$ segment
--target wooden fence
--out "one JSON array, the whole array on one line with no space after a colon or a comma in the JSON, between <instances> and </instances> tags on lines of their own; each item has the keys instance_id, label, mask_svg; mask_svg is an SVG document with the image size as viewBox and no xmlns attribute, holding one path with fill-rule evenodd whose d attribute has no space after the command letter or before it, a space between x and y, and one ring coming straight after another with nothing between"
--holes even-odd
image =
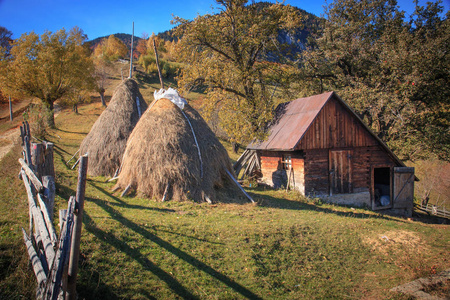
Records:
<instances>
[{"instance_id":1,"label":"wooden fence","mask_svg":"<svg viewBox=\"0 0 450 300\"><path fill-rule=\"evenodd\" d=\"M439 207L435 205L428 204L424 205L422 204L418 204L420 205L416 205L416 209L427 213L432 215L436 215L436 216L445 218L450 219L450 211L446 210L445 207Z\"/></svg>"},{"instance_id":2,"label":"wooden fence","mask_svg":"<svg viewBox=\"0 0 450 300\"><path fill-rule=\"evenodd\" d=\"M21 128L21 134L24 158L18 159L21 166L20 175L24 183L27 192L29 207L29 234L22 228L25 243L38 284L36 299L76 299L76 279L78 268L79 251L86 179L87 163L87 156L83 156L80 161L78 181L76 195L69 198L67 210L59 210L60 232L58 239L53 223L53 213L55 193L55 188L53 158L53 144L45 142L39 143L32 143L29 125L26 121Z\"/></svg>"}]
</instances>

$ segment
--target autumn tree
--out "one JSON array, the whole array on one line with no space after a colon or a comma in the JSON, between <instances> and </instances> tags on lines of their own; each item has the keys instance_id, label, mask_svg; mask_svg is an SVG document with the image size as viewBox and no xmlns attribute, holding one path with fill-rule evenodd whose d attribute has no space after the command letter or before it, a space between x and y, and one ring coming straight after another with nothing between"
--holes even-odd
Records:
<instances>
[{"instance_id":1,"label":"autumn tree","mask_svg":"<svg viewBox=\"0 0 450 300\"><path fill-rule=\"evenodd\" d=\"M145 39L140 39L138 42L136 48L136 52L140 55L138 56L146 55L148 50L147 47L147 40Z\"/></svg>"},{"instance_id":2,"label":"autumn tree","mask_svg":"<svg viewBox=\"0 0 450 300\"><path fill-rule=\"evenodd\" d=\"M53 111L55 101L65 96L69 96L91 86L92 81L93 65L90 55L90 49L84 44L86 36L81 29L75 27L68 32L63 29L53 33L47 31L39 37L35 32L24 34L12 43L11 56L1 59L0 81L2 90L6 92L34 97L40 99L49 112L47 122L50 127L55 127Z\"/></svg>"},{"instance_id":3,"label":"autumn tree","mask_svg":"<svg viewBox=\"0 0 450 300\"><path fill-rule=\"evenodd\" d=\"M10 55L11 44L13 40L12 39L12 32L7 29L4 27L0 26L0 72L1 70L1 65L2 61L4 61L6 57ZM2 93L1 86L0 89L0 102L8 102L7 96Z\"/></svg>"},{"instance_id":4,"label":"autumn tree","mask_svg":"<svg viewBox=\"0 0 450 300\"><path fill-rule=\"evenodd\" d=\"M11 45L13 41L12 36L12 32L4 27L0 26L0 47L3 48L3 54L1 54L5 56L9 55L10 49L11 49Z\"/></svg>"},{"instance_id":5,"label":"autumn tree","mask_svg":"<svg viewBox=\"0 0 450 300\"><path fill-rule=\"evenodd\" d=\"M428 3L426 7L416 6L416 11L408 21L398 8L395 0L338 0L331 3L325 11L326 17L321 35L313 43L311 48L301 54L299 77L303 92L316 93L329 90L334 90L349 103L371 128L403 159L412 159L423 158L433 155L446 160L450 160L450 134L448 129L450 125L450 93L449 88L450 46L449 13L443 18L440 2Z\"/></svg>"},{"instance_id":6,"label":"autumn tree","mask_svg":"<svg viewBox=\"0 0 450 300\"><path fill-rule=\"evenodd\" d=\"M149 36L148 35L146 32L143 32L141 36L141 38L138 42L136 48L136 52L137 52L139 57L143 55L146 55L148 50L147 44Z\"/></svg>"},{"instance_id":7,"label":"autumn tree","mask_svg":"<svg viewBox=\"0 0 450 300\"><path fill-rule=\"evenodd\" d=\"M128 50L127 46L119 39L114 36L115 35L111 35L106 39L102 39L102 41L98 44L94 50L94 56L102 59L106 61L115 61L120 58L124 58L127 56Z\"/></svg>"},{"instance_id":8,"label":"autumn tree","mask_svg":"<svg viewBox=\"0 0 450 300\"><path fill-rule=\"evenodd\" d=\"M283 89L287 84L279 63L269 63L268 60L283 62L283 58L280 54L280 45L277 39L280 30L288 30L298 27L300 18L296 10L292 6L280 4L247 5L248 0L216 0L219 7L219 13L212 15L199 16L192 21L185 20L177 17L173 20L179 25L176 34L182 37L178 44L179 59L187 66L182 71L178 84L184 92L197 88L207 88L207 95L205 101L205 107L210 116L219 108L220 123L232 141L245 142L257 136L261 136L265 124L271 117L273 102L271 95L275 86Z\"/></svg>"}]
</instances>

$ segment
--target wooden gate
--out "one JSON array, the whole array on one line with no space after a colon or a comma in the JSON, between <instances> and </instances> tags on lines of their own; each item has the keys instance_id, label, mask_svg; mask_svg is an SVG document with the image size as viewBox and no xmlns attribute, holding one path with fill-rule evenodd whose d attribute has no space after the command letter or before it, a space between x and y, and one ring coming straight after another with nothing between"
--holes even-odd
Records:
<instances>
[{"instance_id":1,"label":"wooden gate","mask_svg":"<svg viewBox=\"0 0 450 300\"><path fill-rule=\"evenodd\" d=\"M413 205L414 189L414 168L408 167L394 167L393 190L393 202L394 208L408 208L412 209Z\"/></svg>"},{"instance_id":2,"label":"wooden gate","mask_svg":"<svg viewBox=\"0 0 450 300\"><path fill-rule=\"evenodd\" d=\"M329 157L330 196L334 194L353 193L352 182L352 150L330 150Z\"/></svg>"}]
</instances>

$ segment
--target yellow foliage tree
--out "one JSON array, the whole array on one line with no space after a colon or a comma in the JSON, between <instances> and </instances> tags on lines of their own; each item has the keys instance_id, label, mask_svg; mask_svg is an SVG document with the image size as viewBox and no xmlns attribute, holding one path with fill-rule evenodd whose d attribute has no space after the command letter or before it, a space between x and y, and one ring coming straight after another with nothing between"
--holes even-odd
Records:
<instances>
[{"instance_id":1,"label":"yellow foliage tree","mask_svg":"<svg viewBox=\"0 0 450 300\"><path fill-rule=\"evenodd\" d=\"M55 127L53 111L55 101L65 96L70 96L84 89L91 89L93 85L93 63L90 57L90 51L85 42L86 36L81 29L75 27L68 32L64 29L52 33L47 31L39 37L35 32L24 34L12 44L10 56L0 55L0 87L5 93L35 97L41 100L49 112L47 122L50 127Z\"/></svg>"},{"instance_id":2,"label":"yellow foliage tree","mask_svg":"<svg viewBox=\"0 0 450 300\"><path fill-rule=\"evenodd\" d=\"M248 0L216 0L220 7L220 14L199 16L191 22L177 17L174 21L179 24L175 35L182 37L178 45L179 60L187 66L182 71L178 84L185 92L191 89L207 87L206 111L211 117L219 110L220 124L232 141L244 143L254 138L263 136L265 124L270 120L273 107L273 100L271 96L275 85L280 88L289 86L288 81L284 78L280 63L268 63L269 60L277 60L282 63L285 59L279 50L281 46L277 39L280 30L289 30L299 27L301 17L295 9L289 5L279 4L260 3L247 5Z\"/></svg>"},{"instance_id":3,"label":"yellow foliage tree","mask_svg":"<svg viewBox=\"0 0 450 300\"><path fill-rule=\"evenodd\" d=\"M120 58L126 57L128 50L127 46L119 39L114 36L115 35L110 35L107 39L103 39L96 47L94 50L94 56L101 58L106 61L114 61Z\"/></svg>"}]
</instances>

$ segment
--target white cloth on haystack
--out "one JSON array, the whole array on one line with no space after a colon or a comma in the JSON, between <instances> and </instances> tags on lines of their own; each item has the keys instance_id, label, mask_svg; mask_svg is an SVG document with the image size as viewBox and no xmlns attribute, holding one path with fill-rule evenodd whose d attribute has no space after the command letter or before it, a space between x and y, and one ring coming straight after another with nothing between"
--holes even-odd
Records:
<instances>
[{"instance_id":1,"label":"white cloth on haystack","mask_svg":"<svg viewBox=\"0 0 450 300\"><path fill-rule=\"evenodd\" d=\"M179 107L182 111L184 109L184 105L187 104L187 101L179 96L178 92L174 89L170 88L168 90L162 89L158 91L155 90L154 95L155 100L159 100L160 99L165 98L169 100Z\"/></svg>"}]
</instances>

